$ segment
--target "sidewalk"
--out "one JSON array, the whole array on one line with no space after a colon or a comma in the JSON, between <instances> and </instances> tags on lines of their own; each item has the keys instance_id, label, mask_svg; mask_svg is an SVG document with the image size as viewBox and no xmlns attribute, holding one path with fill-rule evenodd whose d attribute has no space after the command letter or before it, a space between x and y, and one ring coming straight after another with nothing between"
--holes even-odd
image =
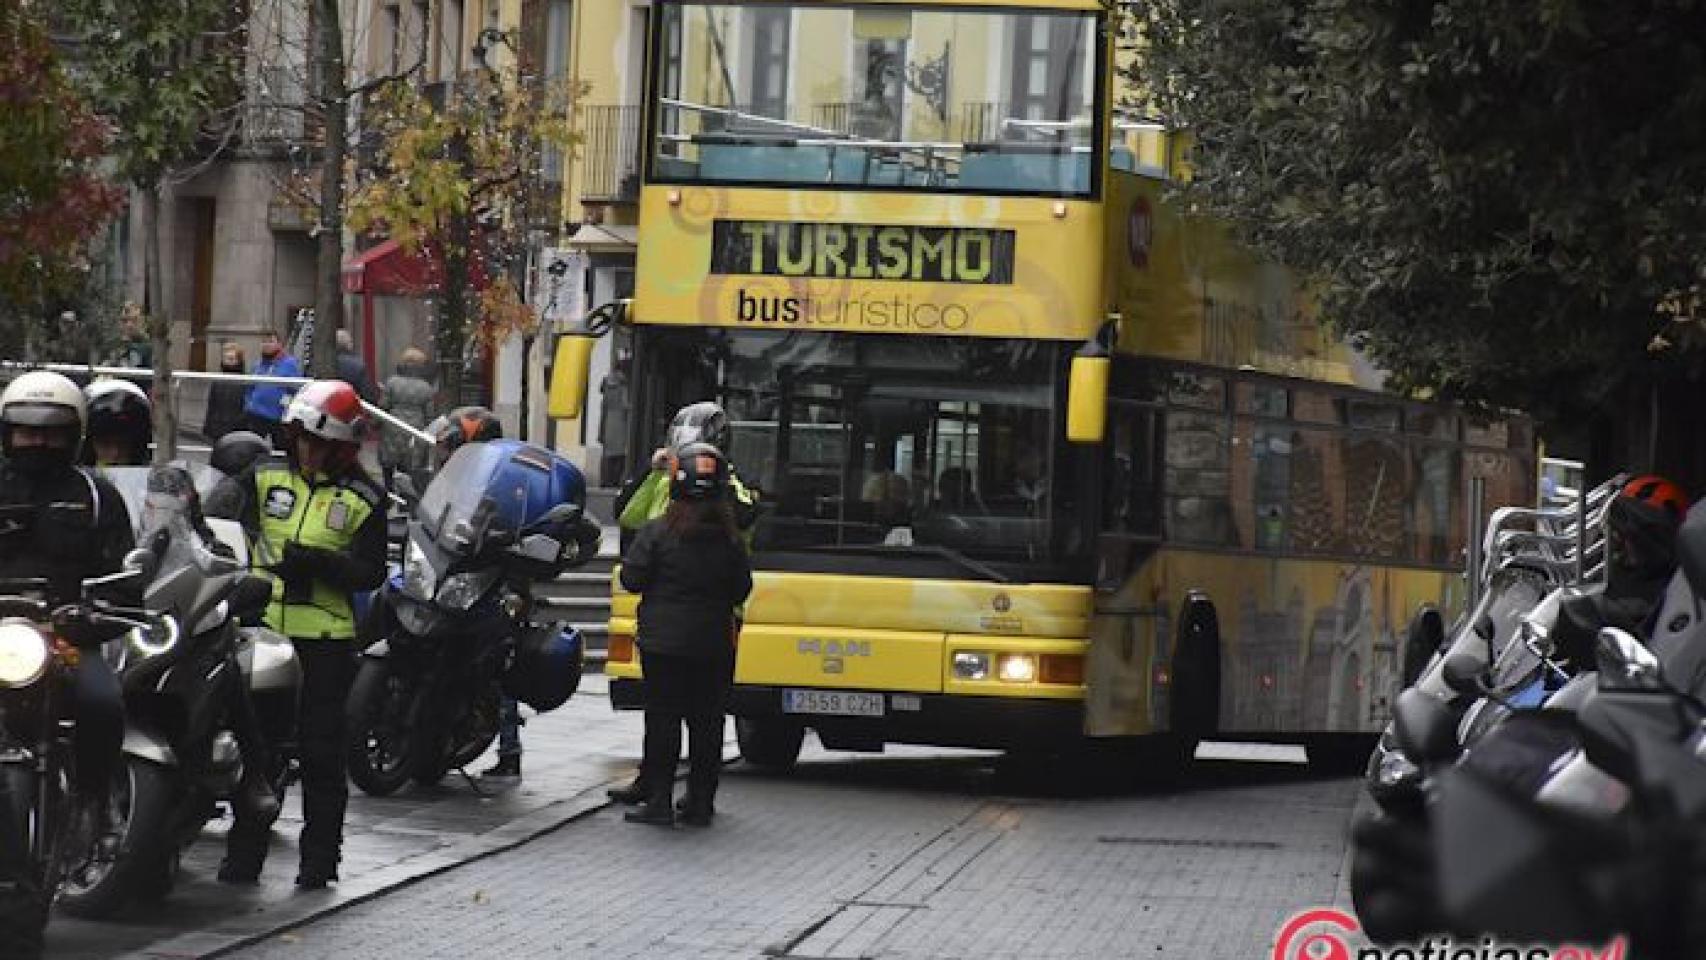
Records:
<instances>
[{"instance_id":1,"label":"sidewalk","mask_svg":"<svg viewBox=\"0 0 1706 960\"><path fill-rule=\"evenodd\" d=\"M326 892L298 893L293 884L297 863L296 838L301 826L298 790L293 789L273 838L272 850L259 887L230 887L213 880L222 854L225 823L215 822L185 855L177 888L157 907L136 907L117 923L88 923L56 915L48 930L49 954L55 958L193 958L227 950L464 863L511 848L606 805L605 786L631 778L641 749L641 715L610 710L605 676L588 675L574 698L559 711L529 719L523 731L525 777L519 785L481 797L467 780L454 773L437 789L406 787L390 798L371 798L352 787L341 883ZM490 754L476 763L474 772L492 762Z\"/></svg>"}]
</instances>

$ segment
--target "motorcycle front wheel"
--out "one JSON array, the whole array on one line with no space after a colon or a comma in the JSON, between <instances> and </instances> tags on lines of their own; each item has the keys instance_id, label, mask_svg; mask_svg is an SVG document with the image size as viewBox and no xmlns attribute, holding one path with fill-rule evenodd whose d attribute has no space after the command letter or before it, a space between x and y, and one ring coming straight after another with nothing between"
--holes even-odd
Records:
<instances>
[{"instance_id":1,"label":"motorcycle front wheel","mask_svg":"<svg viewBox=\"0 0 1706 960\"><path fill-rule=\"evenodd\" d=\"M0 960L37 960L41 957L49 903L38 882L36 864L27 862L0 862ZM21 764L0 764L0 828L12 833L3 848L27 852L31 847L30 824L35 802L36 782L34 772Z\"/></svg>"},{"instance_id":2,"label":"motorcycle front wheel","mask_svg":"<svg viewBox=\"0 0 1706 960\"><path fill-rule=\"evenodd\" d=\"M127 755L124 769L115 775L107 802L109 831L102 837L94 838L90 849L72 851L58 902L68 915L87 919L108 919L117 913L130 898L163 897L176 877L176 852L174 839L167 834L173 798L169 772L156 763Z\"/></svg>"},{"instance_id":3,"label":"motorcycle front wheel","mask_svg":"<svg viewBox=\"0 0 1706 960\"><path fill-rule=\"evenodd\" d=\"M363 658L347 702L348 747L347 760L349 777L360 789L372 796L389 796L408 782L413 772L414 739L411 733L414 691L409 679L396 669L388 658Z\"/></svg>"}]
</instances>

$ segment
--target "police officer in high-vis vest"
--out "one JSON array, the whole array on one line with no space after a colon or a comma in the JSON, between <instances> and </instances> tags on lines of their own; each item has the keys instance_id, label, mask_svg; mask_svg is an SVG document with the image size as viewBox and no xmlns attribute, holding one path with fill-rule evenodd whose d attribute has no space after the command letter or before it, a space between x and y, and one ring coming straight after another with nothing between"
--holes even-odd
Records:
<instances>
[{"instance_id":1,"label":"police officer in high-vis vest","mask_svg":"<svg viewBox=\"0 0 1706 960\"><path fill-rule=\"evenodd\" d=\"M305 823L299 842L301 861L296 885L315 890L337 879L347 796L344 733L345 701L356 666L356 621L350 595L378 587L385 576L386 532L382 491L356 461L366 421L357 391L342 381L313 381L293 396L283 417L288 467L260 461L244 479L238 517L252 538L251 564L274 579L273 597L265 615L267 625L291 638L303 671L298 727ZM239 883L257 880L267 850L267 827L239 816L230 833L220 880Z\"/></svg>"}]
</instances>

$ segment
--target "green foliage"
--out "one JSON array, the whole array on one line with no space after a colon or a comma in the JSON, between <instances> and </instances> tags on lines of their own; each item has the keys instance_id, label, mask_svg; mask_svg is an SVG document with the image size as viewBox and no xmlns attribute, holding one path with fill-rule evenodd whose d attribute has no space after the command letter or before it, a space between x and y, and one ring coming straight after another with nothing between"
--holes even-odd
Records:
<instances>
[{"instance_id":1,"label":"green foliage","mask_svg":"<svg viewBox=\"0 0 1706 960\"><path fill-rule=\"evenodd\" d=\"M176 166L215 146L207 140L235 121L234 111L241 96L240 69L247 5L233 0L63 0L55 5L56 17L78 42L78 80L97 111L112 123L115 133L111 151L121 177L139 187L153 188Z\"/></svg>"},{"instance_id":2,"label":"green foliage","mask_svg":"<svg viewBox=\"0 0 1706 960\"><path fill-rule=\"evenodd\" d=\"M378 164L359 178L349 197L347 223L356 232L386 235L411 252L428 249L440 263L425 294L436 294L437 353L447 378L453 381L468 347L477 340L490 343L503 331L528 328L531 314L515 294L518 285L502 278L520 263L526 247L526 210L544 184L543 165L547 149L569 150L575 142L571 109L579 88L566 82L548 83L512 72L478 70L465 73L436 104L420 88L405 84L392 85L381 94L364 117L364 140L377 146ZM479 277L493 281L483 295L475 296Z\"/></svg>"},{"instance_id":3,"label":"green foliage","mask_svg":"<svg viewBox=\"0 0 1706 960\"><path fill-rule=\"evenodd\" d=\"M1237 222L1252 243L1317 280L1326 316L1393 375L1395 386L1566 417L1587 412L1628 382L1675 374L1694 363L1692 352L1674 348L1697 338L1701 284L1706 272L1706 5L1688 0L1437 0L1152 0L1136 8L1142 51L1131 77L1163 115L1194 138L1187 201Z\"/></svg>"},{"instance_id":4,"label":"green foliage","mask_svg":"<svg viewBox=\"0 0 1706 960\"><path fill-rule=\"evenodd\" d=\"M116 211L122 195L99 175L97 166L106 144L107 130L74 93L35 10L12 0L0 0L0 43L8 53L0 62L0 306L17 312L22 324L55 299L78 290L89 267L87 245Z\"/></svg>"}]
</instances>

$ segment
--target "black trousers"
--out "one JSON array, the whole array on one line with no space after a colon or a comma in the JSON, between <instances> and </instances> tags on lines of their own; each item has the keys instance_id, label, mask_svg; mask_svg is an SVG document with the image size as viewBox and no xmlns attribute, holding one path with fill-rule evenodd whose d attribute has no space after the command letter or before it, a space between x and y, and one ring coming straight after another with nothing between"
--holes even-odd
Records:
<instances>
[{"instance_id":1,"label":"black trousers","mask_svg":"<svg viewBox=\"0 0 1706 960\"><path fill-rule=\"evenodd\" d=\"M668 803L673 788L674 772L680 757L683 722L687 726L689 759L688 796L696 803L709 803L714 799L721 766L725 707L733 671L733 652L705 659L641 652L646 688L645 729L641 775L653 802Z\"/></svg>"},{"instance_id":2,"label":"black trousers","mask_svg":"<svg viewBox=\"0 0 1706 960\"><path fill-rule=\"evenodd\" d=\"M86 798L106 797L113 775L120 762L124 730L124 714L121 688L111 668L96 649L90 649L80 658L72 682L72 695L76 721L75 750L76 773L79 792Z\"/></svg>"},{"instance_id":3,"label":"black trousers","mask_svg":"<svg viewBox=\"0 0 1706 960\"><path fill-rule=\"evenodd\" d=\"M357 666L355 641L291 638L303 672L297 723L304 823L298 844L303 858L337 861L341 846L348 795L345 731L345 705ZM228 855L258 862L265 859L267 829L238 820L229 834Z\"/></svg>"}]
</instances>

